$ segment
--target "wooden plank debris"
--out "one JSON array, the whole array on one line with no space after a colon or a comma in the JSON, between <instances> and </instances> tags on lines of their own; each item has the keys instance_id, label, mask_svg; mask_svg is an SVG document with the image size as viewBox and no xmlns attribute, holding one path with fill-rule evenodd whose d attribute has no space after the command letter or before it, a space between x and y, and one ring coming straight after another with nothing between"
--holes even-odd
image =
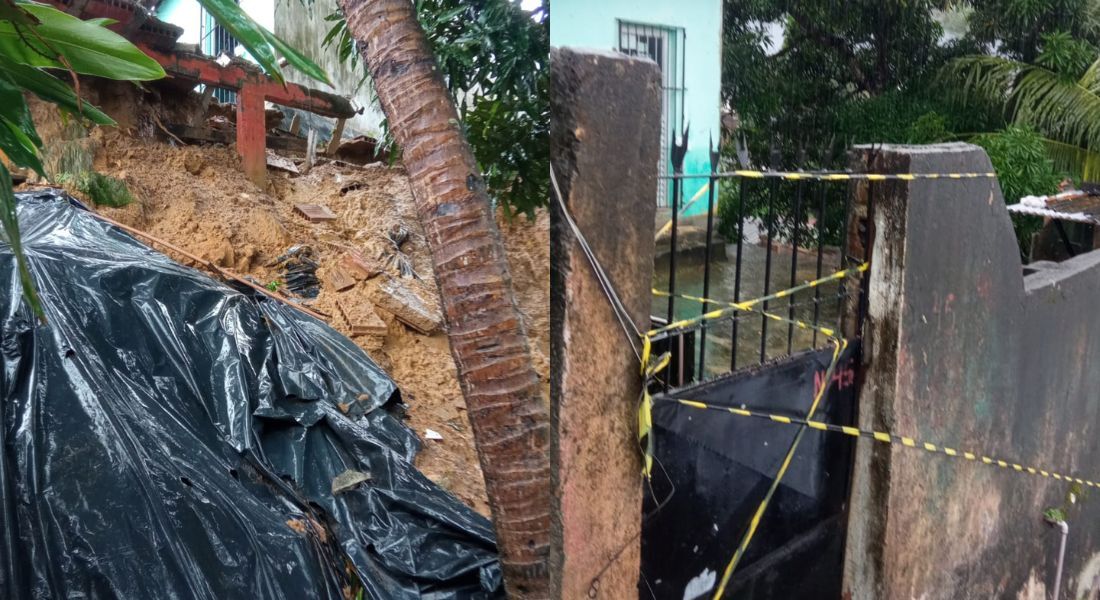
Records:
<instances>
[{"instance_id":1,"label":"wooden plank debris","mask_svg":"<svg viewBox=\"0 0 1100 600\"><path fill-rule=\"evenodd\" d=\"M430 335L442 328L442 316L439 310L429 303L410 287L391 277L387 277L372 291L371 298L377 308L381 308L392 314L400 321L416 331L425 335Z\"/></svg>"},{"instance_id":2,"label":"wooden plank debris","mask_svg":"<svg viewBox=\"0 0 1100 600\"><path fill-rule=\"evenodd\" d=\"M294 211L311 222L325 222L334 220L337 218L335 214L325 206L314 204L294 204Z\"/></svg>"},{"instance_id":3,"label":"wooden plank debris","mask_svg":"<svg viewBox=\"0 0 1100 600\"><path fill-rule=\"evenodd\" d=\"M281 170L295 174L299 174L300 172L294 162L290 159L276 154L269 149L266 152L266 163L267 167Z\"/></svg>"},{"instance_id":4,"label":"wooden plank debris","mask_svg":"<svg viewBox=\"0 0 1100 600\"><path fill-rule=\"evenodd\" d=\"M340 144L343 135L346 119L342 118L339 118L335 126L332 136L324 153L329 156L334 156Z\"/></svg>"}]
</instances>

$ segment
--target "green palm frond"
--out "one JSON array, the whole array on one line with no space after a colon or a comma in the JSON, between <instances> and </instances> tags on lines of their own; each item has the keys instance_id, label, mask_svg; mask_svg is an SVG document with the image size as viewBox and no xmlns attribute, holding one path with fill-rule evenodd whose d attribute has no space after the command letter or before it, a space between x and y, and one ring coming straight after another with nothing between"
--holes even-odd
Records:
<instances>
[{"instance_id":1,"label":"green palm frond","mask_svg":"<svg viewBox=\"0 0 1100 600\"><path fill-rule=\"evenodd\" d=\"M1009 93L1015 80L1026 65L1010 59L1000 57L975 55L960 57L948 63L941 72L941 77L954 85L944 86L958 95L960 100L990 102L1001 104L1007 102Z\"/></svg>"},{"instance_id":2,"label":"green palm frond","mask_svg":"<svg viewBox=\"0 0 1100 600\"><path fill-rule=\"evenodd\" d=\"M1080 86L1096 94L1100 94L1100 58L1098 58L1088 69L1078 82Z\"/></svg>"},{"instance_id":3,"label":"green palm frond","mask_svg":"<svg viewBox=\"0 0 1100 600\"><path fill-rule=\"evenodd\" d=\"M1002 104L1010 118L1016 124L1030 126L1054 140L1096 152L1100 151L1100 95L1088 86L1097 87L1100 67L1094 64L1080 81L1075 81L1043 68L999 57L969 56L954 60L945 69L943 75L957 82L956 92L963 101L990 101Z\"/></svg>"},{"instance_id":4,"label":"green palm frond","mask_svg":"<svg viewBox=\"0 0 1100 600\"><path fill-rule=\"evenodd\" d=\"M1038 67L1028 67L1021 73L1011 93L1015 111L1014 122L1023 125L1029 125L1057 140L1100 152L1100 96L1074 81Z\"/></svg>"},{"instance_id":5,"label":"green palm frond","mask_svg":"<svg viewBox=\"0 0 1100 600\"><path fill-rule=\"evenodd\" d=\"M1083 181L1100 181L1100 152L1095 152L1073 145L1045 138L1043 141L1047 149L1047 154L1053 161L1055 168Z\"/></svg>"}]
</instances>

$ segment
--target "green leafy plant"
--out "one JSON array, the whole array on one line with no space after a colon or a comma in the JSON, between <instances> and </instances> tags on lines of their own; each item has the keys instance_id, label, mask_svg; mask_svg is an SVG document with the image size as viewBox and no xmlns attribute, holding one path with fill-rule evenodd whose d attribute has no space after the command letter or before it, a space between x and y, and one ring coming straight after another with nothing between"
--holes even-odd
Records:
<instances>
[{"instance_id":1,"label":"green leafy plant","mask_svg":"<svg viewBox=\"0 0 1100 600\"><path fill-rule=\"evenodd\" d=\"M78 191L98 206L120 207L130 204L134 199L127 185L119 179L94 171L93 164L97 145L84 125L75 119L70 119L63 129L60 136L45 146L42 151L43 163L53 182Z\"/></svg>"},{"instance_id":2,"label":"green leafy plant","mask_svg":"<svg viewBox=\"0 0 1100 600\"><path fill-rule=\"evenodd\" d=\"M277 280L273 280L266 284L264 287L270 291L275 292L283 284Z\"/></svg>"},{"instance_id":3,"label":"green leafy plant","mask_svg":"<svg viewBox=\"0 0 1100 600\"><path fill-rule=\"evenodd\" d=\"M996 133L978 135L971 140L985 149L993 165L1006 203L1013 204L1025 195L1043 195L1056 193L1060 183L1066 175L1057 169L1054 163L1047 155L1044 139L1030 128L1013 126ZM1022 257L1028 257L1032 236L1042 227L1042 220L1037 217L1012 215L1013 223Z\"/></svg>"},{"instance_id":4,"label":"green leafy plant","mask_svg":"<svg viewBox=\"0 0 1100 600\"><path fill-rule=\"evenodd\" d=\"M508 214L523 213L533 216L535 209L546 204L549 198L549 86L548 82L549 36L548 3L544 1L532 14L521 9L517 0L415 0L418 18L430 42L440 70L459 110L461 123L491 195ZM359 60L354 41L348 33L343 15L337 12L325 18L333 24L323 39L326 45L335 47L341 60L355 67ZM394 157L398 155L383 120L384 140L378 147Z\"/></svg>"},{"instance_id":5,"label":"green leafy plant","mask_svg":"<svg viewBox=\"0 0 1100 600\"><path fill-rule=\"evenodd\" d=\"M1066 518L1065 512L1061 508L1055 507L1048 507L1043 514L1046 519L1054 523L1064 522Z\"/></svg>"},{"instance_id":6,"label":"green leafy plant","mask_svg":"<svg viewBox=\"0 0 1100 600\"><path fill-rule=\"evenodd\" d=\"M98 206L122 207L132 203L134 199L127 185L122 181L112 176L93 171L89 171L81 175L75 182L77 188Z\"/></svg>"},{"instance_id":7,"label":"green leafy plant","mask_svg":"<svg viewBox=\"0 0 1100 600\"><path fill-rule=\"evenodd\" d=\"M1061 505L1056 507L1049 507L1045 509L1043 515L1045 519L1053 523L1063 522L1067 521L1071 512L1079 510L1083 502L1087 500L1088 494L1087 490L1079 483L1074 482L1068 487L1065 494Z\"/></svg>"},{"instance_id":8,"label":"green leafy plant","mask_svg":"<svg viewBox=\"0 0 1100 600\"><path fill-rule=\"evenodd\" d=\"M952 89L960 99L992 103L1003 108L1011 123L1032 128L1044 135L1046 151L1058 167L1086 180L1100 179L1100 51L1079 49L1073 50L1059 49L1041 53L1036 64L1028 64L1000 56L969 56L956 59L945 68L943 76L958 83ZM1078 76L1081 66L1089 57L1094 61ZM1048 40L1063 39L1046 36Z\"/></svg>"},{"instance_id":9,"label":"green leafy plant","mask_svg":"<svg viewBox=\"0 0 1100 600\"><path fill-rule=\"evenodd\" d=\"M281 83L285 81L277 56L282 56L288 64L313 79L331 85L328 75L310 59L249 17L234 0L198 0L201 5L237 40L243 45L269 76Z\"/></svg>"},{"instance_id":10,"label":"green leafy plant","mask_svg":"<svg viewBox=\"0 0 1100 600\"><path fill-rule=\"evenodd\" d=\"M148 81L166 76L160 65L127 40L104 27L114 22L108 19L82 20L49 6L23 0L0 0L0 150L10 165L31 170L44 178L49 178L40 156L43 144L36 130L23 93L31 93L54 105L78 121L111 126L115 122L107 115L79 97L79 93L54 74L66 74L76 87L79 75L129 81ZM244 45L270 76L280 81L284 79L275 55L280 53L289 64L315 79L328 83L328 77L316 64L253 21L231 0L200 0L201 4ZM0 160L0 227L5 241L12 247L25 299L36 316L44 320L44 312L32 280L20 237L11 175L6 164ZM121 181L89 169L69 174L93 199L100 198L104 203L129 201L132 197Z\"/></svg>"}]
</instances>

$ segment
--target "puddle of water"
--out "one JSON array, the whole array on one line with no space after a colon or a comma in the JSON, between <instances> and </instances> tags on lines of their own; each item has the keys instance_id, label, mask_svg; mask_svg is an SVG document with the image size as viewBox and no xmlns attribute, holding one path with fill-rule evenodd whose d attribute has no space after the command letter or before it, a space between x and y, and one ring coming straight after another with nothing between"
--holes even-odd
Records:
<instances>
[{"instance_id":1,"label":"puddle of water","mask_svg":"<svg viewBox=\"0 0 1100 600\"><path fill-rule=\"evenodd\" d=\"M709 377L729 372L733 347L731 319L710 321L707 328L704 376ZM740 299L745 300L765 295L766 248L746 241L743 246ZM737 368L759 364L761 360L761 335L763 318L757 314L741 313L738 320L737 353ZM721 261L711 260L709 298L733 302L736 277L737 246L730 243L727 247L727 259ZM704 263L701 257L680 254L677 258L676 292L703 297ZM830 282L817 287L821 298L818 323L835 329L845 301L835 298L840 290L840 282ZM791 300L795 305L794 318L809 322L814 319L814 290L807 290L792 297L771 301L768 311L787 318ZM768 289L770 293L791 287L791 248L775 247L772 253L771 277ZM788 355L788 324L767 319L766 360ZM793 281L797 285L817 278L817 255L799 252ZM814 332L794 327L791 339L791 353L814 347ZM675 319L691 318L702 314L704 307L699 303L678 299L674 303ZM666 255L655 262L654 289L668 290L669 261ZM822 275L826 275L839 269L839 253L834 249L827 249L823 257ZM667 316L668 298L653 297L652 314L662 317ZM697 330L695 356L698 361L700 336ZM826 344L826 338L818 334L817 348ZM850 280L846 289L854 289Z\"/></svg>"}]
</instances>

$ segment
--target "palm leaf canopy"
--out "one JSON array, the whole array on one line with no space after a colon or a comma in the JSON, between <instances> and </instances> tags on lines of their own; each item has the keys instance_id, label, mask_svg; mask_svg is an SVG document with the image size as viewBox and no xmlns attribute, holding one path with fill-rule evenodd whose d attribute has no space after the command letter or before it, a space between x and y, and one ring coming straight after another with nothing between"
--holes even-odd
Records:
<instances>
[{"instance_id":1,"label":"palm leaf canopy","mask_svg":"<svg viewBox=\"0 0 1100 600\"><path fill-rule=\"evenodd\" d=\"M1018 125L1029 126L1046 136L1051 156L1059 167L1086 179L1100 178L1100 60L1095 61L1078 80L1041 67L994 56L968 56L955 59L945 68L945 75L957 84L953 87L960 100L993 102L1003 106L1011 121Z\"/></svg>"}]
</instances>

